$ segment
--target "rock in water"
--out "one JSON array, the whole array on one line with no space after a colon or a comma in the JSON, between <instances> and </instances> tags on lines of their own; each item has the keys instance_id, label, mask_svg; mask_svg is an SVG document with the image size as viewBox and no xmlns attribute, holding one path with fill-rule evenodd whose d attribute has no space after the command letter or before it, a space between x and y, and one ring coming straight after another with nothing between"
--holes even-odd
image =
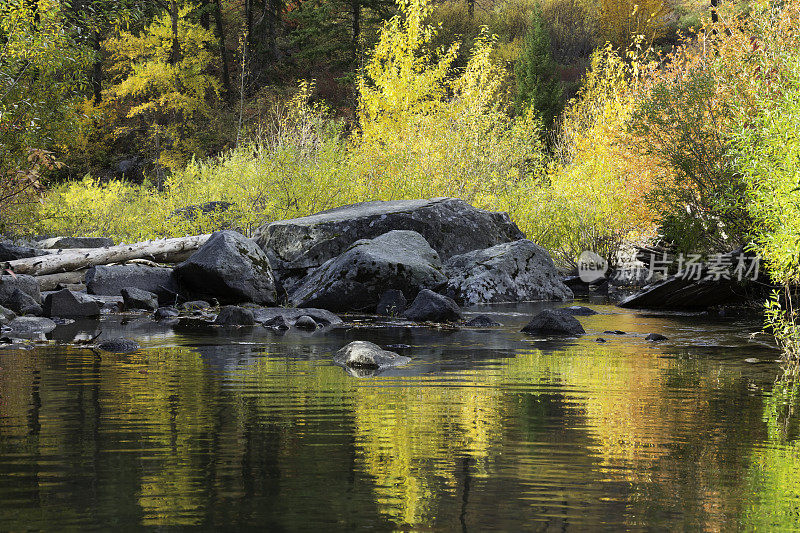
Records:
<instances>
[{"instance_id":1,"label":"rock in water","mask_svg":"<svg viewBox=\"0 0 800 533\"><path fill-rule=\"evenodd\" d=\"M181 283L192 293L202 297L215 298L222 303L233 303L252 302L262 305L275 305L277 301L276 283L268 260L263 251L251 240L234 231L221 231L213 234L205 244L186 261L177 266L175 271Z\"/></svg>"},{"instance_id":2,"label":"rock in water","mask_svg":"<svg viewBox=\"0 0 800 533\"><path fill-rule=\"evenodd\" d=\"M421 235L415 232L398 230L386 233L375 238L357 241L345 252L321 267L305 279L290 295L289 302L296 307L308 306L338 311L374 309L386 287L392 287L411 297L422 289L439 286L446 281L438 254L432 249Z\"/></svg>"},{"instance_id":3,"label":"rock in water","mask_svg":"<svg viewBox=\"0 0 800 533\"><path fill-rule=\"evenodd\" d=\"M502 325L489 317L485 315L478 315L464 324L467 327L485 328L490 327L497 327Z\"/></svg>"},{"instance_id":4,"label":"rock in water","mask_svg":"<svg viewBox=\"0 0 800 533\"><path fill-rule=\"evenodd\" d=\"M41 248L48 249L63 249L86 248L100 248L114 246L114 242L112 238L98 237L54 237L56 238L47 239L38 243Z\"/></svg>"},{"instance_id":5,"label":"rock in water","mask_svg":"<svg viewBox=\"0 0 800 533\"><path fill-rule=\"evenodd\" d=\"M352 368L379 369L403 365L409 363L412 359L384 349L373 343L365 341L354 341L349 344L338 351L334 357L334 363Z\"/></svg>"},{"instance_id":6,"label":"rock in water","mask_svg":"<svg viewBox=\"0 0 800 533\"><path fill-rule=\"evenodd\" d=\"M27 275L19 275L15 276L7 275L0 275L0 304L6 307L10 307L7 303L17 289L19 290L32 298L36 304L41 304L42 300L38 282L35 277Z\"/></svg>"},{"instance_id":7,"label":"rock in water","mask_svg":"<svg viewBox=\"0 0 800 533\"><path fill-rule=\"evenodd\" d=\"M127 353L137 352L142 347L135 341L121 338L119 339L111 339L98 343L98 349L111 353L118 353L122 354Z\"/></svg>"},{"instance_id":8,"label":"rock in water","mask_svg":"<svg viewBox=\"0 0 800 533\"><path fill-rule=\"evenodd\" d=\"M449 279L445 292L457 301L466 305L485 303L530 301L541 300L565 300L573 298L573 293L562 281L549 254L541 247L526 239L521 239L514 242L499 244L490 248L470 252L452 257L445 262L445 272Z\"/></svg>"},{"instance_id":9,"label":"rock in water","mask_svg":"<svg viewBox=\"0 0 800 533\"><path fill-rule=\"evenodd\" d=\"M572 306L561 309L562 311L574 316L591 316L599 314L592 309L584 306Z\"/></svg>"},{"instance_id":10,"label":"rock in water","mask_svg":"<svg viewBox=\"0 0 800 533\"><path fill-rule=\"evenodd\" d=\"M28 336L36 334L45 334L54 330L57 326L55 322L47 318L41 317L17 317L8 323L12 336Z\"/></svg>"},{"instance_id":11,"label":"rock in water","mask_svg":"<svg viewBox=\"0 0 800 533\"><path fill-rule=\"evenodd\" d=\"M443 260L455 255L525 238L506 213L495 213L474 208L462 200L450 198L438 198L426 200L375 201L345 206L297 219L273 222L258 229L254 239L267 254L279 278L289 292L311 271L345 252L352 244L361 239L371 239L393 230L409 230L419 232Z\"/></svg>"},{"instance_id":12,"label":"rock in water","mask_svg":"<svg viewBox=\"0 0 800 533\"><path fill-rule=\"evenodd\" d=\"M251 326L255 324L255 320L253 312L248 309L236 306L224 306L220 311L214 322L216 325L242 326Z\"/></svg>"},{"instance_id":13,"label":"rock in water","mask_svg":"<svg viewBox=\"0 0 800 533\"><path fill-rule=\"evenodd\" d=\"M535 335L563 335L578 336L586 333L579 321L569 314L549 309L545 309L532 319L521 331L524 333Z\"/></svg>"},{"instance_id":14,"label":"rock in water","mask_svg":"<svg viewBox=\"0 0 800 533\"><path fill-rule=\"evenodd\" d=\"M461 317L461 311L455 301L448 297L434 292L428 289L424 289L418 293L411 306L407 309L403 315L407 319L419 322L457 322Z\"/></svg>"},{"instance_id":15,"label":"rock in water","mask_svg":"<svg viewBox=\"0 0 800 533\"><path fill-rule=\"evenodd\" d=\"M681 277L673 276L663 280L646 286L639 292L621 301L618 305L623 308L648 309L701 309L713 306L720 305L742 299L741 291L736 291L736 284L727 280L697 280L685 279Z\"/></svg>"},{"instance_id":16,"label":"rock in water","mask_svg":"<svg viewBox=\"0 0 800 533\"><path fill-rule=\"evenodd\" d=\"M654 333L650 333L652 334L647 335L646 340L654 342L667 340L669 339L665 336L660 334Z\"/></svg>"},{"instance_id":17,"label":"rock in water","mask_svg":"<svg viewBox=\"0 0 800 533\"><path fill-rule=\"evenodd\" d=\"M325 310L312 308L294 308L274 307L270 308L259 308L254 310L255 321L267 327L273 329L288 329L290 325L295 324L301 317L306 316L312 318L317 325L322 327L333 326L337 326L343 323L342 319L333 313Z\"/></svg>"},{"instance_id":18,"label":"rock in water","mask_svg":"<svg viewBox=\"0 0 800 533\"><path fill-rule=\"evenodd\" d=\"M407 309L407 301L402 291L395 289L389 289L383 293L376 307L376 314L382 316L400 316Z\"/></svg>"},{"instance_id":19,"label":"rock in water","mask_svg":"<svg viewBox=\"0 0 800 533\"><path fill-rule=\"evenodd\" d=\"M123 288L135 288L153 293L157 295L161 304L174 304L179 289L172 269L168 268L131 264L133 265L105 265L92 267L87 271L86 278L87 293L95 295L114 296L120 296Z\"/></svg>"},{"instance_id":20,"label":"rock in water","mask_svg":"<svg viewBox=\"0 0 800 533\"><path fill-rule=\"evenodd\" d=\"M316 330L318 326L312 317L304 315L299 317L295 323L295 328L307 331L312 331Z\"/></svg>"},{"instance_id":21,"label":"rock in water","mask_svg":"<svg viewBox=\"0 0 800 533\"><path fill-rule=\"evenodd\" d=\"M38 316L42 314L43 310L41 306L28 294L18 289L14 289L4 303L14 312L19 315L31 315Z\"/></svg>"},{"instance_id":22,"label":"rock in water","mask_svg":"<svg viewBox=\"0 0 800 533\"><path fill-rule=\"evenodd\" d=\"M95 317L100 315L100 306L98 302L86 296L78 293L74 293L67 289L52 293L47 295L44 304L44 315L48 317Z\"/></svg>"},{"instance_id":23,"label":"rock in water","mask_svg":"<svg viewBox=\"0 0 800 533\"><path fill-rule=\"evenodd\" d=\"M159 307L154 313L153 318L157 320L165 320L178 317L180 314L176 308L172 307Z\"/></svg>"},{"instance_id":24,"label":"rock in water","mask_svg":"<svg viewBox=\"0 0 800 533\"><path fill-rule=\"evenodd\" d=\"M123 288L121 292L123 299L125 309L130 310L139 310L156 311L159 307L157 294L132 287Z\"/></svg>"}]
</instances>

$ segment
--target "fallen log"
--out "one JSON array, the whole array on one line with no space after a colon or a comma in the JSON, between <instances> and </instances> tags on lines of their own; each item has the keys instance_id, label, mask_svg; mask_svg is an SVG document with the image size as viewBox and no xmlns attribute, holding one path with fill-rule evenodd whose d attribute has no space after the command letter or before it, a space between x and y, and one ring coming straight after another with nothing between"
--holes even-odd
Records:
<instances>
[{"instance_id":1,"label":"fallen log","mask_svg":"<svg viewBox=\"0 0 800 533\"><path fill-rule=\"evenodd\" d=\"M39 284L40 291L50 291L55 290L60 286L83 284L86 270L79 270L77 271L37 276L36 279Z\"/></svg>"},{"instance_id":2,"label":"fallen log","mask_svg":"<svg viewBox=\"0 0 800 533\"><path fill-rule=\"evenodd\" d=\"M37 276L76 271L95 266L141 259L162 263L176 263L186 259L206 242L211 235L203 235L155 240L96 249L62 250L58 253L42 256L11 261L4 263L3 268L12 270L15 274L27 274Z\"/></svg>"}]
</instances>

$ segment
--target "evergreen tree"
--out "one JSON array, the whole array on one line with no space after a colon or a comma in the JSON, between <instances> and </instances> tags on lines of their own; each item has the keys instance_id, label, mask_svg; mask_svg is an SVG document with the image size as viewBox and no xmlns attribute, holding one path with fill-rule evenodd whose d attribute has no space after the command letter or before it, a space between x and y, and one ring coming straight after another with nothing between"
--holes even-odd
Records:
<instances>
[{"instance_id":1,"label":"evergreen tree","mask_svg":"<svg viewBox=\"0 0 800 533\"><path fill-rule=\"evenodd\" d=\"M528 106L532 106L546 128L551 128L562 107L562 87L557 75L556 64L552 56L550 35L540 5L536 4L532 16L530 29L526 37L520 57L517 61L514 68L516 80L517 92L516 103L520 112Z\"/></svg>"}]
</instances>

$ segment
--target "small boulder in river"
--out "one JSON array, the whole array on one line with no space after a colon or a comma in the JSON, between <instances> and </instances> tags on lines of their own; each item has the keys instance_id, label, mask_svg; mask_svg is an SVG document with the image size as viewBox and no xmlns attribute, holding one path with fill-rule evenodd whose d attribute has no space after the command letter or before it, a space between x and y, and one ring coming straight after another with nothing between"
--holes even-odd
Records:
<instances>
[{"instance_id":1,"label":"small boulder in river","mask_svg":"<svg viewBox=\"0 0 800 533\"><path fill-rule=\"evenodd\" d=\"M565 300L573 298L573 293L563 282L549 254L541 247L526 239L521 239L513 242L499 244L486 249L473 251L452 257L445 262L445 272L449 279L445 292L459 302L468 305L487 303L547 300Z\"/></svg>"},{"instance_id":2,"label":"small boulder in river","mask_svg":"<svg viewBox=\"0 0 800 533\"><path fill-rule=\"evenodd\" d=\"M300 317L307 316L313 319L317 325L323 327L343 325L342 319L338 316L331 312L326 310L313 308L295 308L271 307L269 308L257 308L253 310L256 322L273 329L282 329L281 323L275 319L280 318L286 326L286 330L290 326L295 324Z\"/></svg>"},{"instance_id":3,"label":"small boulder in river","mask_svg":"<svg viewBox=\"0 0 800 533\"><path fill-rule=\"evenodd\" d=\"M277 315L262 323L265 328L270 329L274 331L281 332L288 330L290 327L287 323L285 318L281 315Z\"/></svg>"},{"instance_id":4,"label":"small boulder in river","mask_svg":"<svg viewBox=\"0 0 800 533\"><path fill-rule=\"evenodd\" d=\"M349 344L338 351L334 357L334 363L351 368L376 369L383 369L391 367L403 365L409 363L411 359L393 352L386 350L375 344L367 341L354 341Z\"/></svg>"},{"instance_id":5,"label":"small boulder in river","mask_svg":"<svg viewBox=\"0 0 800 533\"><path fill-rule=\"evenodd\" d=\"M374 309L387 286L394 288L409 296L414 295L422 289L437 287L446 281L438 254L432 249L421 235L413 231L398 230L389 232L372 239L364 239L356 242L344 253L322 266L302 282L290 295L290 303L298 307L311 306L337 311Z\"/></svg>"},{"instance_id":6,"label":"small boulder in river","mask_svg":"<svg viewBox=\"0 0 800 533\"><path fill-rule=\"evenodd\" d=\"M226 306L221 308L214 322L216 325L237 326L251 326L255 324L255 318L252 310L237 306Z\"/></svg>"},{"instance_id":7,"label":"small boulder in river","mask_svg":"<svg viewBox=\"0 0 800 533\"><path fill-rule=\"evenodd\" d=\"M318 325L314 319L307 315L303 315L297 319L294 325L297 329L308 331L313 331L317 329Z\"/></svg>"},{"instance_id":8,"label":"small boulder in river","mask_svg":"<svg viewBox=\"0 0 800 533\"><path fill-rule=\"evenodd\" d=\"M47 295L44 304L44 314L48 317L95 317L100 315L100 304L96 301L83 294L75 293L67 289L52 293Z\"/></svg>"},{"instance_id":9,"label":"small boulder in river","mask_svg":"<svg viewBox=\"0 0 800 533\"><path fill-rule=\"evenodd\" d=\"M500 243L518 240L525 237L506 213L489 212L474 207L459 199L448 198L418 200L374 201L344 206L301 218L273 222L258 229L255 234L255 240L266 253L286 289L290 292L301 279L330 260L339 256L360 239L372 239L393 230L410 230L419 233L439 255L442 259L474 250L487 248Z\"/></svg>"},{"instance_id":10,"label":"small boulder in river","mask_svg":"<svg viewBox=\"0 0 800 533\"><path fill-rule=\"evenodd\" d=\"M572 306L561 309L565 313L575 316L589 316L598 315L597 311L587 307L583 306Z\"/></svg>"},{"instance_id":11,"label":"small boulder in river","mask_svg":"<svg viewBox=\"0 0 800 533\"><path fill-rule=\"evenodd\" d=\"M406 318L418 322L455 322L461 319L461 310L454 300L446 296L439 294L427 289L424 289L418 293L411 306L407 309L403 315Z\"/></svg>"},{"instance_id":12,"label":"small boulder in river","mask_svg":"<svg viewBox=\"0 0 800 533\"><path fill-rule=\"evenodd\" d=\"M5 305L10 309L19 315L32 315L37 316L41 315L43 311L41 306L28 294L16 288L5 301Z\"/></svg>"},{"instance_id":13,"label":"small boulder in river","mask_svg":"<svg viewBox=\"0 0 800 533\"><path fill-rule=\"evenodd\" d=\"M123 298L124 306L126 310L140 310L155 311L159 308L157 295L151 292L132 287L122 289L121 293Z\"/></svg>"},{"instance_id":14,"label":"small boulder in river","mask_svg":"<svg viewBox=\"0 0 800 533\"><path fill-rule=\"evenodd\" d=\"M213 298L224 304L251 302L262 305L275 305L277 301L276 283L268 260L263 251L251 240L234 231L220 231L213 234L205 244L186 261L177 266L175 271L182 285L191 293L202 297Z\"/></svg>"},{"instance_id":15,"label":"small boulder in river","mask_svg":"<svg viewBox=\"0 0 800 533\"><path fill-rule=\"evenodd\" d=\"M665 336L660 334L654 333L650 333L652 334L647 335L646 340L653 342L663 341L669 339Z\"/></svg>"},{"instance_id":16,"label":"small boulder in river","mask_svg":"<svg viewBox=\"0 0 800 533\"><path fill-rule=\"evenodd\" d=\"M400 316L407 309L407 300L402 291L395 289L389 289L384 292L379 301L376 307L376 314L382 316Z\"/></svg>"},{"instance_id":17,"label":"small boulder in river","mask_svg":"<svg viewBox=\"0 0 800 533\"><path fill-rule=\"evenodd\" d=\"M533 318L521 331L526 334L551 336L552 335L559 335L578 336L586 333L580 322L571 315L560 311L549 309L545 309Z\"/></svg>"},{"instance_id":18,"label":"small boulder in river","mask_svg":"<svg viewBox=\"0 0 800 533\"><path fill-rule=\"evenodd\" d=\"M99 349L110 353L115 353L122 354L135 352L141 349L141 346L135 341L128 339L120 338L118 339L110 339L100 342L97 346Z\"/></svg>"},{"instance_id":19,"label":"small boulder in river","mask_svg":"<svg viewBox=\"0 0 800 533\"><path fill-rule=\"evenodd\" d=\"M159 307L154 313L153 318L157 320L166 320L179 317L180 313L177 309L173 307L166 306L164 307Z\"/></svg>"},{"instance_id":20,"label":"small boulder in river","mask_svg":"<svg viewBox=\"0 0 800 533\"><path fill-rule=\"evenodd\" d=\"M478 315L470 320L464 324L467 327L483 328L492 327L497 327L502 325L489 317L485 315Z\"/></svg>"},{"instance_id":21,"label":"small boulder in river","mask_svg":"<svg viewBox=\"0 0 800 533\"><path fill-rule=\"evenodd\" d=\"M110 296L120 296L122 289L131 287L151 292L157 295L161 304L174 304L178 289L172 268L158 267L133 264L130 265L104 265L91 267L86 274L86 285L88 294Z\"/></svg>"}]
</instances>

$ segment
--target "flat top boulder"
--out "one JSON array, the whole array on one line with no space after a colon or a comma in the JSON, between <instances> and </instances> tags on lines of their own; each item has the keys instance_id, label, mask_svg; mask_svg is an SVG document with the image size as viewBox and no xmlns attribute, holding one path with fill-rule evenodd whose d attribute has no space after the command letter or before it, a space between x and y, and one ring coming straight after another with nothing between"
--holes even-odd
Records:
<instances>
[{"instance_id":1,"label":"flat top boulder","mask_svg":"<svg viewBox=\"0 0 800 533\"><path fill-rule=\"evenodd\" d=\"M347 248L360 239L371 239L393 230L409 230L419 232L442 259L470 251L520 239L525 237L506 213L492 212L478 209L459 199L450 197L418 200L374 201L348 205L301 218L273 222L259 228L255 234L255 240L268 256L274 268L280 272L285 271L300 277L307 271L318 267L343 253Z\"/></svg>"},{"instance_id":2,"label":"flat top boulder","mask_svg":"<svg viewBox=\"0 0 800 533\"><path fill-rule=\"evenodd\" d=\"M534 335L557 335L578 336L586 333L579 321L570 314L561 310L545 309L533 318L521 331L524 333Z\"/></svg>"}]
</instances>

